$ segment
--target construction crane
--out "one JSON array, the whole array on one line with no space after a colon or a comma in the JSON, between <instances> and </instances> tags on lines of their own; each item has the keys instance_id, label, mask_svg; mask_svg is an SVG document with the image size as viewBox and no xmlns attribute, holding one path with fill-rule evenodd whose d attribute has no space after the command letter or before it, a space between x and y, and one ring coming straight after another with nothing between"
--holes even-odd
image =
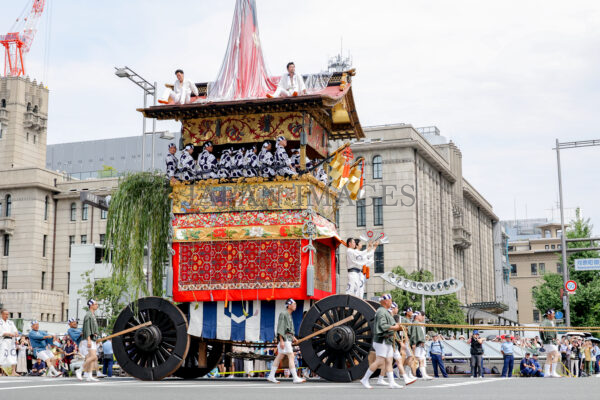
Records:
<instances>
[{"instance_id":1,"label":"construction crane","mask_svg":"<svg viewBox=\"0 0 600 400\"><path fill-rule=\"evenodd\" d=\"M0 35L0 43L5 47L5 59L4 76L18 76L25 75L24 57L29 51L36 34L38 22L44 10L46 0L30 0L28 5L32 3L29 13L23 17L28 7L26 6L21 16L16 20L9 33L5 35Z\"/></svg>"}]
</instances>

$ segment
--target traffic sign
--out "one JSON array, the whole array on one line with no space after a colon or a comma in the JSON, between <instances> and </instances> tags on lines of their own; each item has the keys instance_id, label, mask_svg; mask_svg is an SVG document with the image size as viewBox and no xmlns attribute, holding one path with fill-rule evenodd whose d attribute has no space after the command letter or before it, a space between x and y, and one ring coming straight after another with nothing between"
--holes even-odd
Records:
<instances>
[{"instance_id":1,"label":"traffic sign","mask_svg":"<svg viewBox=\"0 0 600 400\"><path fill-rule=\"evenodd\" d=\"M557 311L555 314L555 318L558 319L562 319L563 317L563 313L561 311Z\"/></svg>"},{"instance_id":2,"label":"traffic sign","mask_svg":"<svg viewBox=\"0 0 600 400\"><path fill-rule=\"evenodd\" d=\"M575 260L574 266L576 271L585 271L600 270L600 258L587 258L585 259L575 259L574 262Z\"/></svg>"},{"instance_id":3,"label":"traffic sign","mask_svg":"<svg viewBox=\"0 0 600 400\"><path fill-rule=\"evenodd\" d=\"M571 280L568 280L565 285L565 289L569 292L575 292L575 291L577 288L577 284L575 281Z\"/></svg>"}]
</instances>

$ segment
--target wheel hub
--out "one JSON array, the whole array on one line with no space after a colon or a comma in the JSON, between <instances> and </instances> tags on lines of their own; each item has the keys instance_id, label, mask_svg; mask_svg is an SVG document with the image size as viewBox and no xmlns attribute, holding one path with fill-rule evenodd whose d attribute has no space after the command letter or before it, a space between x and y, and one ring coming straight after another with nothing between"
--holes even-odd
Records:
<instances>
[{"instance_id":1,"label":"wheel hub","mask_svg":"<svg viewBox=\"0 0 600 400\"><path fill-rule=\"evenodd\" d=\"M346 325L342 325L333 328L327 332L326 341L328 346L334 350L343 351L349 351L353 346L355 342L355 333L353 329Z\"/></svg>"},{"instance_id":2,"label":"wheel hub","mask_svg":"<svg viewBox=\"0 0 600 400\"><path fill-rule=\"evenodd\" d=\"M155 351L158 347L162 340L162 334L159 328L155 325L151 325L137 330L134 337L134 341L138 349L148 352Z\"/></svg>"}]
</instances>

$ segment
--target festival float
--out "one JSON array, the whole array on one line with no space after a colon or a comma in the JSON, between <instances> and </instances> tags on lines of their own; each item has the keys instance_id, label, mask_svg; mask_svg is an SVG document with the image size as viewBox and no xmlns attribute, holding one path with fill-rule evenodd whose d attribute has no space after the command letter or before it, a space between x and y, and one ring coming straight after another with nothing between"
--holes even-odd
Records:
<instances>
[{"instance_id":1,"label":"festival float","mask_svg":"<svg viewBox=\"0 0 600 400\"><path fill-rule=\"evenodd\" d=\"M364 138L354 104L352 86L355 70L304 75L308 93L289 97L266 96L275 91L279 77L270 76L265 65L259 38L254 0L237 0L226 56L215 82L196 84L199 94L187 104L158 105L138 110L147 118L181 121L183 143L194 145L196 155L204 143L211 141L217 154L224 148L246 147L282 136L287 139L288 147L300 149L300 174L288 177L262 178L208 179L191 182L171 182L172 301L158 297L141 297L119 313L113 332L129 331L113 339L114 352L121 369L141 380L159 380L172 375L187 379L204 376L215 367L231 346L274 346L277 314L285 309L285 299L294 298L299 306L292 315L304 363L325 380L346 382L361 378L367 368L375 310L371 304L355 296L336 293L335 249L343 242L337 233L336 214L338 197L343 190L355 199L362 185L363 159L353 160L348 140ZM326 167L330 179L325 183L314 177L307 165L307 159Z\"/></svg>"}]
</instances>

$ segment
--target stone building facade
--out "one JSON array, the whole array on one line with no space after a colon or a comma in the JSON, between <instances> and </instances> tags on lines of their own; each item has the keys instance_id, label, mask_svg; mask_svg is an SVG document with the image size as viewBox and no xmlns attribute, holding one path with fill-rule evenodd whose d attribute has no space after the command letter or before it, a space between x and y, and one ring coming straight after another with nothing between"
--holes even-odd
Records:
<instances>
[{"instance_id":1,"label":"stone building facade","mask_svg":"<svg viewBox=\"0 0 600 400\"><path fill-rule=\"evenodd\" d=\"M79 200L79 191L90 190L99 194L108 193L116 187L118 179L104 179L77 181L57 172L44 169L46 160L46 127L48 104L48 89L27 78L17 77L1 77L0 83L0 212L0 304L8 309L12 318L35 319L42 321L64 321L67 317L69 278L70 248L73 243L100 243L105 229L106 215L88 206L83 206Z\"/></svg>"},{"instance_id":2,"label":"stone building facade","mask_svg":"<svg viewBox=\"0 0 600 400\"><path fill-rule=\"evenodd\" d=\"M366 159L365 179L366 193L363 203L341 204L339 215L339 230L343 238L384 232L391 242L381 246L375 254L376 261L371 278L367 283L367 299L392 287L377 276L400 265L409 272L425 269L433 272L435 279L446 279L452 277L464 282L464 287L457 295L463 304L496 300L494 282L494 250L493 227L498 220L490 204L462 175L462 154L456 145L439 134L436 128L420 132L409 125L399 125L364 128L367 139L353 143L351 147L355 157L362 156ZM344 292L347 280L346 260L343 247L339 256L340 274L338 291Z\"/></svg>"},{"instance_id":3,"label":"stone building facade","mask_svg":"<svg viewBox=\"0 0 600 400\"><path fill-rule=\"evenodd\" d=\"M538 310L535 306L532 294L533 288L542 283L542 276L546 273L557 273L562 274L561 255L561 224L551 222L535 226L540 233L538 238L511 240L508 247L508 252L510 267L510 276L511 284L517 289L519 317L519 324L529 324L541 322L544 310Z\"/></svg>"}]
</instances>

